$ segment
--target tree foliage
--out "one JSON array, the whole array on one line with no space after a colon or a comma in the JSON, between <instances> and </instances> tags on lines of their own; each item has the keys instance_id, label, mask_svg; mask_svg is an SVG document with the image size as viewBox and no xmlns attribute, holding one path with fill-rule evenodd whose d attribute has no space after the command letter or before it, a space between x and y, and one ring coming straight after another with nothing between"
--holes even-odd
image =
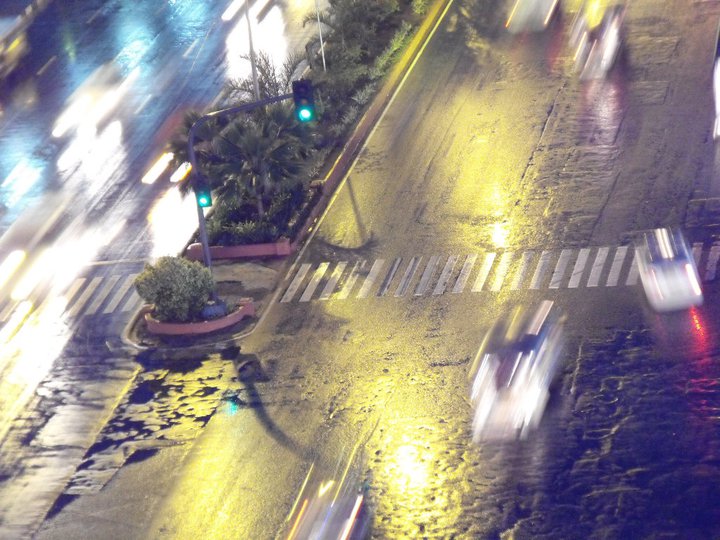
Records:
<instances>
[{"instance_id":1,"label":"tree foliage","mask_svg":"<svg viewBox=\"0 0 720 540\"><path fill-rule=\"evenodd\" d=\"M179 257L160 257L154 265L148 264L135 280L134 284L139 295L145 301L154 305L154 315L158 320L166 322L188 322L200 317L200 313L207 303L213 290L214 286L210 270L198 262L189 260Z\"/></svg>"}]
</instances>

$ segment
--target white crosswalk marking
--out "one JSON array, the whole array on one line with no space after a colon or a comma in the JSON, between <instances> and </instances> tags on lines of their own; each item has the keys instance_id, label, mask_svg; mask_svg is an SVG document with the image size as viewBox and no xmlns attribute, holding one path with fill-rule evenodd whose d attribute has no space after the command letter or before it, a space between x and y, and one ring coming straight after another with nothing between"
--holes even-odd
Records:
<instances>
[{"instance_id":1,"label":"white crosswalk marking","mask_svg":"<svg viewBox=\"0 0 720 540\"><path fill-rule=\"evenodd\" d=\"M436 269L438 265L440 257L438 256L431 256L425 269L418 285L414 293L414 296L420 296L424 295L428 288L430 280Z\"/></svg>"},{"instance_id":2,"label":"white crosswalk marking","mask_svg":"<svg viewBox=\"0 0 720 540\"><path fill-rule=\"evenodd\" d=\"M376 296L385 296L392 282L403 259L401 257L397 257L393 263L390 270L387 274Z\"/></svg>"},{"instance_id":3,"label":"white crosswalk marking","mask_svg":"<svg viewBox=\"0 0 720 540\"><path fill-rule=\"evenodd\" d=\"M136 308L142 301L136 290L133 290L130 296L121 309L122 312L128 312Z\"/></svg>"},{"instance_id":4,"label":"white crosswalk marking","mask_svg":"<svg viewBox=\"0 0 720 540\"><path fill-rule=\"evenodd\" d=\"M346 261L342 261L337 264L321 293L318 300L328 300L334 291L340 278L345 270L347 263Z\"/></svg>"},{"instance_id":5,"label":"white crosswalk marking","mask_svg":"<svg viewBox=\"0 0 720 540\"><path fill-rule=\"evenodd\" d=\"M72 305L67 314L71 317L76 317L82 310L92 294L102 281L103 278L99 276L93 278L78 298Z\"/></svg>"},{"instance_id":6,"label":"white crosswalk marking","mask_svg":"<svg viewBox=\"0 0 720 540\"><path fill-rule=\"evenodd\" d=\"M606 283L607 286L613 287L617 285L621 270L628 250L628 246L619 246L616 251L615 254Z\"/></svg>"},{"instance_id":7,"label":"white crosswalk marking","mask_svg":"<svg viewBox=\"0 0 720 540\"><path fill-rule=\"evenodd\" d=\"M324 262L318 266L309 282L299 300L301 302L306 302L310 300L320 282L323 277L330 263Z\"/></svg>"},{"instance_id":8,"label":"white crosswalk marking","mask_svg":"<svg viewBox=\"0 0 720 540\"><path fill-rule=\"evenodd\" d=\"M282 303L290 302L299 288L305 276L311 267L311 263L302 264L295 277L291 283L283 296L280 301Z\"/></svg>"},{"instance_id":9,"label":"white crosswalk marking","mask_svg":"<svg viewBox=\"0 0 720 540\"><path fill-rule=\"evenodd\" d=\"M373 264L368 275L367 275L361 288L357 295L357 298L366 298L370 290L378 276L384 265L385 260L381 259L377 259Z\"/></svg>"},{"instance_id":10,"label":"white crosswalk marking","mask_svg":"<svg viewBox=\"0 0 720 540\"><path fill-rule=\"evenodd\" d=\"M708 281L714 280L716 276L717 263L720 258L720 243L716 242L711 246L708 258L705 276L705 280Z\"/></svg>"},{"instance_id":11,"label":"white crosswalk marking","mask_svg":"<svg viewBox=\"0 0 720 540\"><path fill-rule=\"evenodd\" d=\"M605 261L609 252L609 248L605 247L599 248L594 262L591 271L590 275L588 280L587 287L597 287L599 283L600 277L603 270Z\"/></svg>"},{"instance_id":12,"label":"white crosswalk marking","mask_svg":"<svg viewBox=\"0 0 720 540\"><path fill-rule=\"evenodd\" d=\"M453 288L451 292L457 294L463 292L473 267L477 258L477 254L469 254L466 258L462 268Z\"/></svg>"},{"instance_id":13,"label":"white crosswalk marking","mask_svg":"<svg viewBox=\"0 0 720 540\"><path fill-rule=\"evenodd\" d=\"M134 274L127 275L123 282L114 295L103 311L104 314L108 314L114 312L117 307L121 301L125 296L127 292L133 284L138 274L134 273Z\"/></svg>"},{"instance_id":14,"label":"white crosswalk marking","mask_svg":"<svg viewBox=\"0 0 720 540\"><path fill-rule=\"evenodd\" d=\"M364 269L366 261L364 260L360 260L355 263L351 271L342 288L338 294L337 298L342 300L348 298L356 282L360 272Z\"/></svg>"},{"instance_id":15,"label":"white crosswalk marking","mask_svg":"<svg viewBox=\"0 0 720 540\"><path fill-rule=\"evenodd\" d=\"M524 279L526 273L530 265L530 262L534 255L534 251L527 251L522 253L521 258L520 264L516 272L510 287L511 290L518 290Z\"/></svg>"},{"instance_id":16,"label":"white crosswalk marking","mask_svg":"<svg viewBox=\"0 0 720 540\"><path fill-rule=\"evenodd\" d=\"M514 255L514 252L505 252L501 257L497 267L496 268L495 278L491 285L490 290L496 292L500 290L510 266L510 263Z\"/></svg>"},{"instance_id":17,"label":"white crosswalk marking","mask_svg":"<svg viewBox=\"0 0 720 540\"><path fill-rule=\"evenodd\" d=\"M448 281L458 259L458 255L451 255L448 259L442 271L432 295L439 295L443 294L446 288Z\"/></svg>"},{"instance_id":18,"label":"white crosswalk marking","mask_svg":"<svg viewBox=\"0 0 720 540\"><path fill-rule=\"evenodd\" d=\"M700 266L700 262L702 251L702 243L694 243L692 247L692 253L696 266L698 267Z\"/></svg>"},{"instance_id":19,"label":"white crosswalk marking","mask_svg":"<svg viewBox=\"0 0 720 540\"><path fill-rule=\"evenodd\" d=\"M539 289L542 281L546 273L550 263L552 255L552 251L544 250L541 254L536 268L531 280L530 289Z\"/></svg>"},{"instance_id":20,"label":"white crosswalk marking","mask_svg":"<svg viewBox=\"0 0 720 540\"><path fill-rule=\"evenodd\" d=\"M117 275L111 275L109 279L106 280L102 288L93 301L87 309L84 314L89 315L95 314L108 295L115 285L121 276L116 274Z\"/></svg>"},{"instance_id":21,"label":"white crosswalk marking","mask_svg":"<svg viewBox=\"0 0 720 540\"><path fill-rule=\"evenodd\" d=\"M626 282L626 286L631 286L636 285L638 280L639 274L638 263L637 259L638 259L637 251L633 249L633 260L631 264L629 273Z\"/></svg>"},{"instance_id":22,"label":"white crosswalk marking","mask_svg":"<svg viewBox=\"0 0 720 540\"><path fill-rule=\"evenodd\" d=\"M492 267L494 261L496 257L496 253L490 252L491 253L486 253L481 267L479 271L474 284L472 288L472 292L477 292L481 291L488 276Z\"/></svg>"},{"instance_id":23,"label":"white crosswalk marking","mask_svg":"<svg viewBox=\"0 0 720 540\"><path fill-rule=\"evenodd\" d=\"M588 288L615 287L622 283L631 287L639 282L637 255L633 246L606 246L553 250L496 253L485 252L471 288L471 292L529 289L533 290L566 288L577 290L584 286ZM328 279L318 300L346 299L353 293L353 288L369 261L355 261L344 283L343 278L350 263L346 261L337 263L331 277L327 277L331 262L298 264L297 274L284 280L292 282L281 301L291 301L312 268L316 267L299 301L309 302L324 280ZM460 270L456 271L461 255L451 255L443 262L443 255L434 255L428 258L412 296L438 296L449 292L455 294L465 291L479 258L479 254L467 254ZM396 282L394 297L403 297L411 287L421 267L423 256L418 256L408 259L396 258L387 272L382 274L387 265L384 259L374 260L356 298L367 298L382 276L384 280L375 294L379 297L387 296ZM720 241L716 241L705 254L702 243L693 244L693 256L705 266L698 270L707 282L715 279L720 258ZM95 300L86 312L90 313L100 308L117 284L118 276L108 278L102 290L96 295L86 289L77 305L86 302L88 295ZM128 277L105 309L105 313L119 302L129 287ZM70 291L71 297L79 290L84 278L79 278ZM406 259L407 263L398 282L398 276ZM455 283L451 286L452 276L457 273ZM342 282L341 291L335 291Z\"/></svg>"},{"instance_id":24,"label":"white crosswalk marking","mask_svg":"<svg viewBox=\"0 0 720 540\"><path fill-rule=\"evenodd\" d=\"M561 283L564 276L565 270L569 261L571 254L572 250L568 249L563 249L557 262L549 285L549 289L555 289L559 288Z\"/></svg>"},{"instance_id":25,"label":"white crosswalk marking","mask_svg":"<svg viewBox=\"0 0 720 540\"><path fill-rule=\"evenodd\" d=\"M410 261L394 294L395 297L400 297L404 296L407 290L409 285L413 278L416 271L419 266L422 259L422 256L418 257L413 257Z\"/></svg>"},{"instance_id":26,"label":"white crosswalk marking","mask_svg":"<svg viewBox=\"0 0 720 540\"><path fill-rule=\"evenodd\" d=\"M577 288L581 280L584 269L590 252L590 248L582 248L579 253L568 284L568 288Z\"/></svg>"}]
</instances>

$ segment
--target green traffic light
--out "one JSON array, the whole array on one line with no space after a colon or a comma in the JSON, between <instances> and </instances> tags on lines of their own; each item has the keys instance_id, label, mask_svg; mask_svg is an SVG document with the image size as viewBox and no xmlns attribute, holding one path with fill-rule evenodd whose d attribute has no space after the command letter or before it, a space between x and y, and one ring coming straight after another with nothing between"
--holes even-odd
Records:
<instances>
[{"instance_id":1,"label":"green traffic light","mask_svg":"<svg viewBox=\"0 0 720 540\"><path fill-rule=\"evenodd\" d=\"M211 197L207 194L202 193L197 195L197 202L200 207L204 208L208 207L212 205Z\"/></svg>"},{"instance_id":2,"label":"green traffic light","mask_svg":"<svg viewBox=\"0 0 720 540\"><path fill-rule=\"evenodd\" d=\"M299 121L304 122L311 121L314 117L314 110L310 107L300 107L297 111L297 116Z\"/></svg>"}]
</instances>

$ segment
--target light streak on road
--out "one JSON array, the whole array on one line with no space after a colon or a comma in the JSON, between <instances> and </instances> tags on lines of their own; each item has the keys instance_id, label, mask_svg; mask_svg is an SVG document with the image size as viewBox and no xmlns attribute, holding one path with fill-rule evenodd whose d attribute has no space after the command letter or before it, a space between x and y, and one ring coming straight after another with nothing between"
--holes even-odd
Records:
<instances>
[{"instance_id":1,"label":"light streak on road","mask_svg":"<svg viewBox=\"0 0 720 540\"><path fill-rule=\"evenodd\" d=\"M175 155L171 152L165 152L160 156L140 181L144 184L153 184L167 168Z\"/></svg>"},{"instance_id":2,"label":"light streak on road","mask_svg":"<svg viewBox=\"0 0 720 540\"><path fill-rule=\"evenodd\" d=\"M23 250L13 250L0 265L0 289L5 285L20 266L26 257L26 252Z\"/></svg>"},{"instance_id":3,"label":"light streak on road","mask_svg":"<svg viewBox=\"0 0 720 540\"><path fill-rule=\"evenodd\" d=\"M31 311L33 306L32 302L27 300L20 303L14 310L10 318L0 331L0 344L5 345L9 343L12 338L21 327Z\"/></svg>"},{"instance_id":4,"label":"light streak on road","mask_svg":"<svg viewBox=\"0 0 720 540\"><path fill-rule=\"evenodd\" d=\"M41 170L31 165L23 158L13 169L0 186L4 188L8 188L11 192L5 203L6 206L11 207L15 205L32 187L39 179L41 175Z\"/></svg>"},{"instance_id":5,"label":"light streak on road","mask_svg":"<svg viewBox=\"0 0 720 540\"><path fill-rule=\"evenodd\" d=\"M152 259L167 255L176 255L185 245L197 228L197 210L194 197L187 197L183 198L178 189L172 188L156 201L148 215L153 243L151 254Z\"/></svg>"},{"instance_id":6,"label":"light streak on road","mask_svg":"<svg viewBox=\"0 0 720 540\"><path fill-rule=\"evenodd\" d=\"M245 3L245 0L234 0L226 9L223 13L221 17L222 21L228 21L232 20Z\"/></svg>"},{"instance_id":7,"label":"light streak on road","mask_svg":"<svg viewBox=\"0 0 720 540\"><path fill-rule=\"evenodd\" d=\"M258 25L258 31L252 30L253 47L256 53L261 52L267 54L276 65L282 65L289 53L288 43L285 37L285 30L286 22L279 7L274 5L267 12ZM243 79L251 74L251 65L247 57L249 53L249 42L247 24L245 20L240 20L229 33L226 41L227 55L227 78L231 80ZM251 20L257 20L257 12L262 6L251 6Z\"/></svg>"},{"instance_id":8,"label":"light streak on road","mask_svg":"<svg viewBox=\"0 0 720 540\"><path fill-rule=\"evenodd\" d=\"M16 301L23 301L28 299L33 291L40 284L44 277L48 276L56 269L51 265L52 253L52 249L44 249L41 253L32 263L31 267L26 271L18 283L14 288L11 294L11 298Z\"/></svg>"},{"instance_id":9,"label":"light streak on road","mask_svg":"<svg viewBox=\"0 0 720 540\"><path fill-rule=\"evenodd\" d=\"M180 165L170 177L170 181L173 183L177 183L183 181L189 174L192 168L191 164L189 162L185 162Z\"/></svg>"}]
</instances>

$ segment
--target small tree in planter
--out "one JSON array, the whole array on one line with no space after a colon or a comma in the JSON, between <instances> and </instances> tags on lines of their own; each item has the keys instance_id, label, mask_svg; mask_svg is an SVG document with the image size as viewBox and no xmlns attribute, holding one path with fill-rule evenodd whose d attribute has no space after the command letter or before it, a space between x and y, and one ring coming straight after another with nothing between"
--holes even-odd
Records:
<instances>
[{"instance_id":1,"label":"small tree in planter","mask_svg":"<svg viewBox=\"0 0 720 540\"><path fill-rule=\"evenodd\" d=\"M201 318L202 311L207 304L214 289L214 284L210 270L198 262L189 260L179 257L168 257L160 257L154 265L148 264L143 271L135 280L134 284L140 297L147 302L154 305L154 317L163 322L188 322Z\"/></svg>"}]
</instances>

